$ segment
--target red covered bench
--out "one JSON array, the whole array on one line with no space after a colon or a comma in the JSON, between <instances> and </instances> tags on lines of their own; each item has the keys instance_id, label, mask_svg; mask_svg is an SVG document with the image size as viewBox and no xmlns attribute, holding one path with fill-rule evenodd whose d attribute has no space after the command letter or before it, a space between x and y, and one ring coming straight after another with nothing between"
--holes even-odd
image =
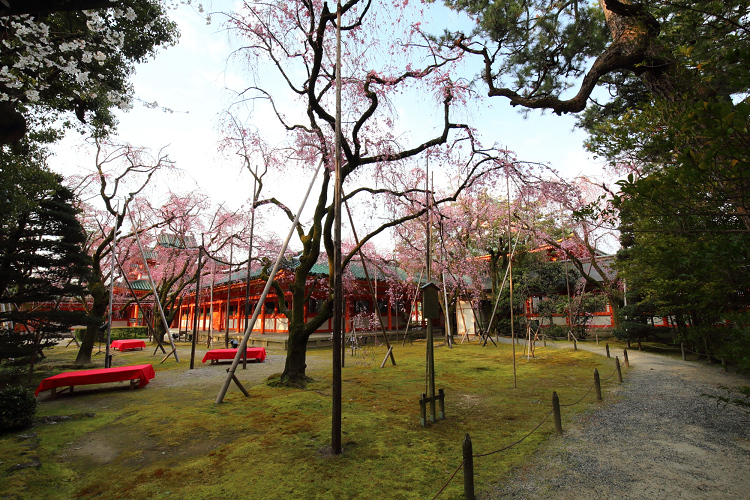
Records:
<instances>
[{"instance_id":1,"label":"red covered bench","mask_svg":"<svg viewBox=\"0 0 750 500\"><path fill-rule=\"evenodd\" d=\"M124 381L129 380L131 389L135 389L136 383L140 389L148 384L150 380L155 377L155 372L151 364L135 365L101 369L83 370L63 373L44 379L40 384L35 392L35 396L44 391L52 389L52 399L56 396L57 388L62 387L70 387L70 391L73 392L73 386L80 385L85 385Z\"/></svg>"},{"instance_id":2,"label":"red covered bench","mask_svg":"<svg viewBox=\"0 0 750 500\"><path fill-rule=\"evenodd\" d=\"M202 361L204 364L207 360L211 360L212 363L216 363L220 360L233 360L237 353L238 349L215 349L207 351ZM247 347L247 359L255 359L262 363L266 358L266 351L264 347Z\"/></svg>"},{"instance_id":3,"label":"red covered bench","mask_svg":"<svg viewBox=\"0 0 750 500\"><path fill-rule=\"evenodd\" d=\"M121 352L125 350L141 348L142 349L146 347L145 341L137 339L130 339L126 340L116 340L111 343L111 349L119 349Z\"/></svg>"}]
</instances>

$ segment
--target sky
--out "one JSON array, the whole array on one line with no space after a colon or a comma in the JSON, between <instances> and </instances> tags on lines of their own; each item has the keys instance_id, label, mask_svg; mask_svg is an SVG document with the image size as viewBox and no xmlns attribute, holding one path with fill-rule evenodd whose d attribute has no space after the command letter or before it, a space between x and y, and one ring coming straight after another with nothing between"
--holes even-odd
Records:
<instances>
[{"instance_id":1,"label":"sky","mask_svg":"<svg viewBox=\"0 0 750 500\"><path fill-rule=\"evenodd\" d=\"M251 71L228 58L239 42L230 39L222 24L224 16L215 13L208 25L204 14L189 6L181 6L170 14L182 33L178 45L162 50L155 58L139 66L132 80L136 96L144 102L156 102L160 106L152 108L137 102L131 111L119 114L118 136L120 140L157 151L163 147L180 170L180 175L157 179L156 192L166 193L170 189L184 192L199 188L206 192L215 204L223 203L234 210L248 201L252 193L252 178L243 168L241 159L223 156L218 147L222 134L219 126L225 111L236 99L232 90L243 89ZM515 152L518 160L546 163L567 178L583 175L597 176L603 168L583 148L584 132L574 130L574 117L532 112L525 118L502 98L484 99L469 116L480 132L484 144L498 143ZM92 153L84 147L84 137L72 132L56 149L50 164L53 169L66 175L93 167ZM309 183L309 179L286 176L277 179L265 194L276 196L295 211L301 194ZM420 126L419 110L410 107L426 105L421 102L396 104L401 119L400 128L417 130ZM423 23L443 26L463 22L441 6L432 4ZM231 10L235 0L214 0L208 9L216 12ZM250 121L263 132L269 116L257 111Z\"/></svg>"}]
</instances>

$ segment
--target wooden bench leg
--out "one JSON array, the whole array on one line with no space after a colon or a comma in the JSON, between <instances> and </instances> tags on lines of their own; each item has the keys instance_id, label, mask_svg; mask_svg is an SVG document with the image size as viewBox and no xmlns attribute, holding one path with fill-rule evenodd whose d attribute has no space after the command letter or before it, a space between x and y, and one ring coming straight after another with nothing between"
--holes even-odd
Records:
<instances>
[{"instance_id":1,"label":"wooden bench leg","mask_svg":"<svg viewBox=\"0 0 750 500\"><path fill-rule=\"evenodd\" d=\"M51 395L50 399L54 399L57 397L58 391L56 387L52 387L54 388L51 388ZM61 390L60 393L70 391L72 394L73 390L73 385L69 387Z\"/></svg>"}]
</instances>

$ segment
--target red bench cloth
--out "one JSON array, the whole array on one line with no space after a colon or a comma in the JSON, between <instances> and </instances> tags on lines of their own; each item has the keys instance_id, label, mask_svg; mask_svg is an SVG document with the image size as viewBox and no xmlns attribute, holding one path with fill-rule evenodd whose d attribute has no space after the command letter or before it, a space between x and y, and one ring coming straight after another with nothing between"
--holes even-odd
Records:
<instances>
[{"instance_id":1,"label":"red bench cloth","mask_svg":"<svg viewBox=\"0 0 750 500\"><path fill-rule=\"evenodd\" d=\"M148 384L150 379L155 378L155 373L153 367L149 363L144 365L135 365L102 369L83 370L79 371L62 373L45 379L41 382L34 395L37 395L42 391L49 390L53 388L113 382L140 379L139 386L141 388Z\"/></svg>"},{"instance_id":2,"label":"red bench cloth","mask_svg":"<svg viewBox=\"0 0 750 500\"><path fill-rule=\"evenodd\" d=\"M234 359L238 350L239 349L213 349L206 353L202 361L204 363L208 360ZM264 347L247 347L247 358L257 359L263 362L266 358L266 351Z\"/></svg>"},{"instance_id":3,"label":"red bench cloth","mask_svg":"<svg viewBox=\"0 0 750 500\"><path fill-rule=\"evenodd\" d=\"M122 352L123 350L141 348L145 348L146 346L145 341L137 339L130 339L128 340L116 340L111 343L111 348L113 349L117 348Z\"/></svg>"}]
</instances>

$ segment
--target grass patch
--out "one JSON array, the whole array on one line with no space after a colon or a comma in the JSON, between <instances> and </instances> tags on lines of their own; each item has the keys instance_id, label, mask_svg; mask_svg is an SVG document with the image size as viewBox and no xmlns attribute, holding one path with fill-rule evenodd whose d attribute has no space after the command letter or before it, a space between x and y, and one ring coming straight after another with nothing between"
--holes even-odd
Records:
<instances>
[{"instance_id":1,"label":"grass patch","mask_svg":"<svg viewBox=\"0 0 750 500\"><path fill-rule=\"evenodd\" d=\"M223 404L214 404L228 365L196 365L196 370L188 370L189 349L180 350L181 364L171 360L159 365L160 356L150 356L154 348L118 355L116 364L154 363L157 378L143 389L133 391L111 384L77 390L50 401L43 392L37 416L95 413L96 417L35 426L36 439L21 441L16 433L0 436L0 456L4 457L0 485L0 497L32 499L109 497L127 499L321 498L357 498L422 499L434 496L461 462L461 443L466 432L471 435L476 455L497 450L523 437L549 413L553 389L564 404L578 400L593 384L593 368L598 368L604 379L614 370L614 360L579 350L537 348L537 358L529 360L519 354L516 361L517 386L514 390L511 347L507 345L480 347L475 343L435 349L436 387L446 390L446 420L420 427L418 396L425 391L425 343L393 349L398 365L379 368L386 349L374 348L347 359L343 374L343 455L330 454L331 410L331 351L313 351L308 354L308 374L312 379L305 389L274 387L265 382L269 375L280 372L281 356L269 356L270 365L250 363L236 373L252 396L245 398L232 384ZM555 430L551 417L536 433L511 450L475 460L477 489L489 488L513 468L525 462ZM75 349L53 349L33 384L60 371L75 355ZM577 421L594 402L593 390L580 405L563 409L564 428ZM439 498L462 498L461 472ZM42 466L8 472L11 465L27 461L29 456L38 457ZM614 377L602 385L605 391L616 383Z\"/></svg>"}]
</instances>

